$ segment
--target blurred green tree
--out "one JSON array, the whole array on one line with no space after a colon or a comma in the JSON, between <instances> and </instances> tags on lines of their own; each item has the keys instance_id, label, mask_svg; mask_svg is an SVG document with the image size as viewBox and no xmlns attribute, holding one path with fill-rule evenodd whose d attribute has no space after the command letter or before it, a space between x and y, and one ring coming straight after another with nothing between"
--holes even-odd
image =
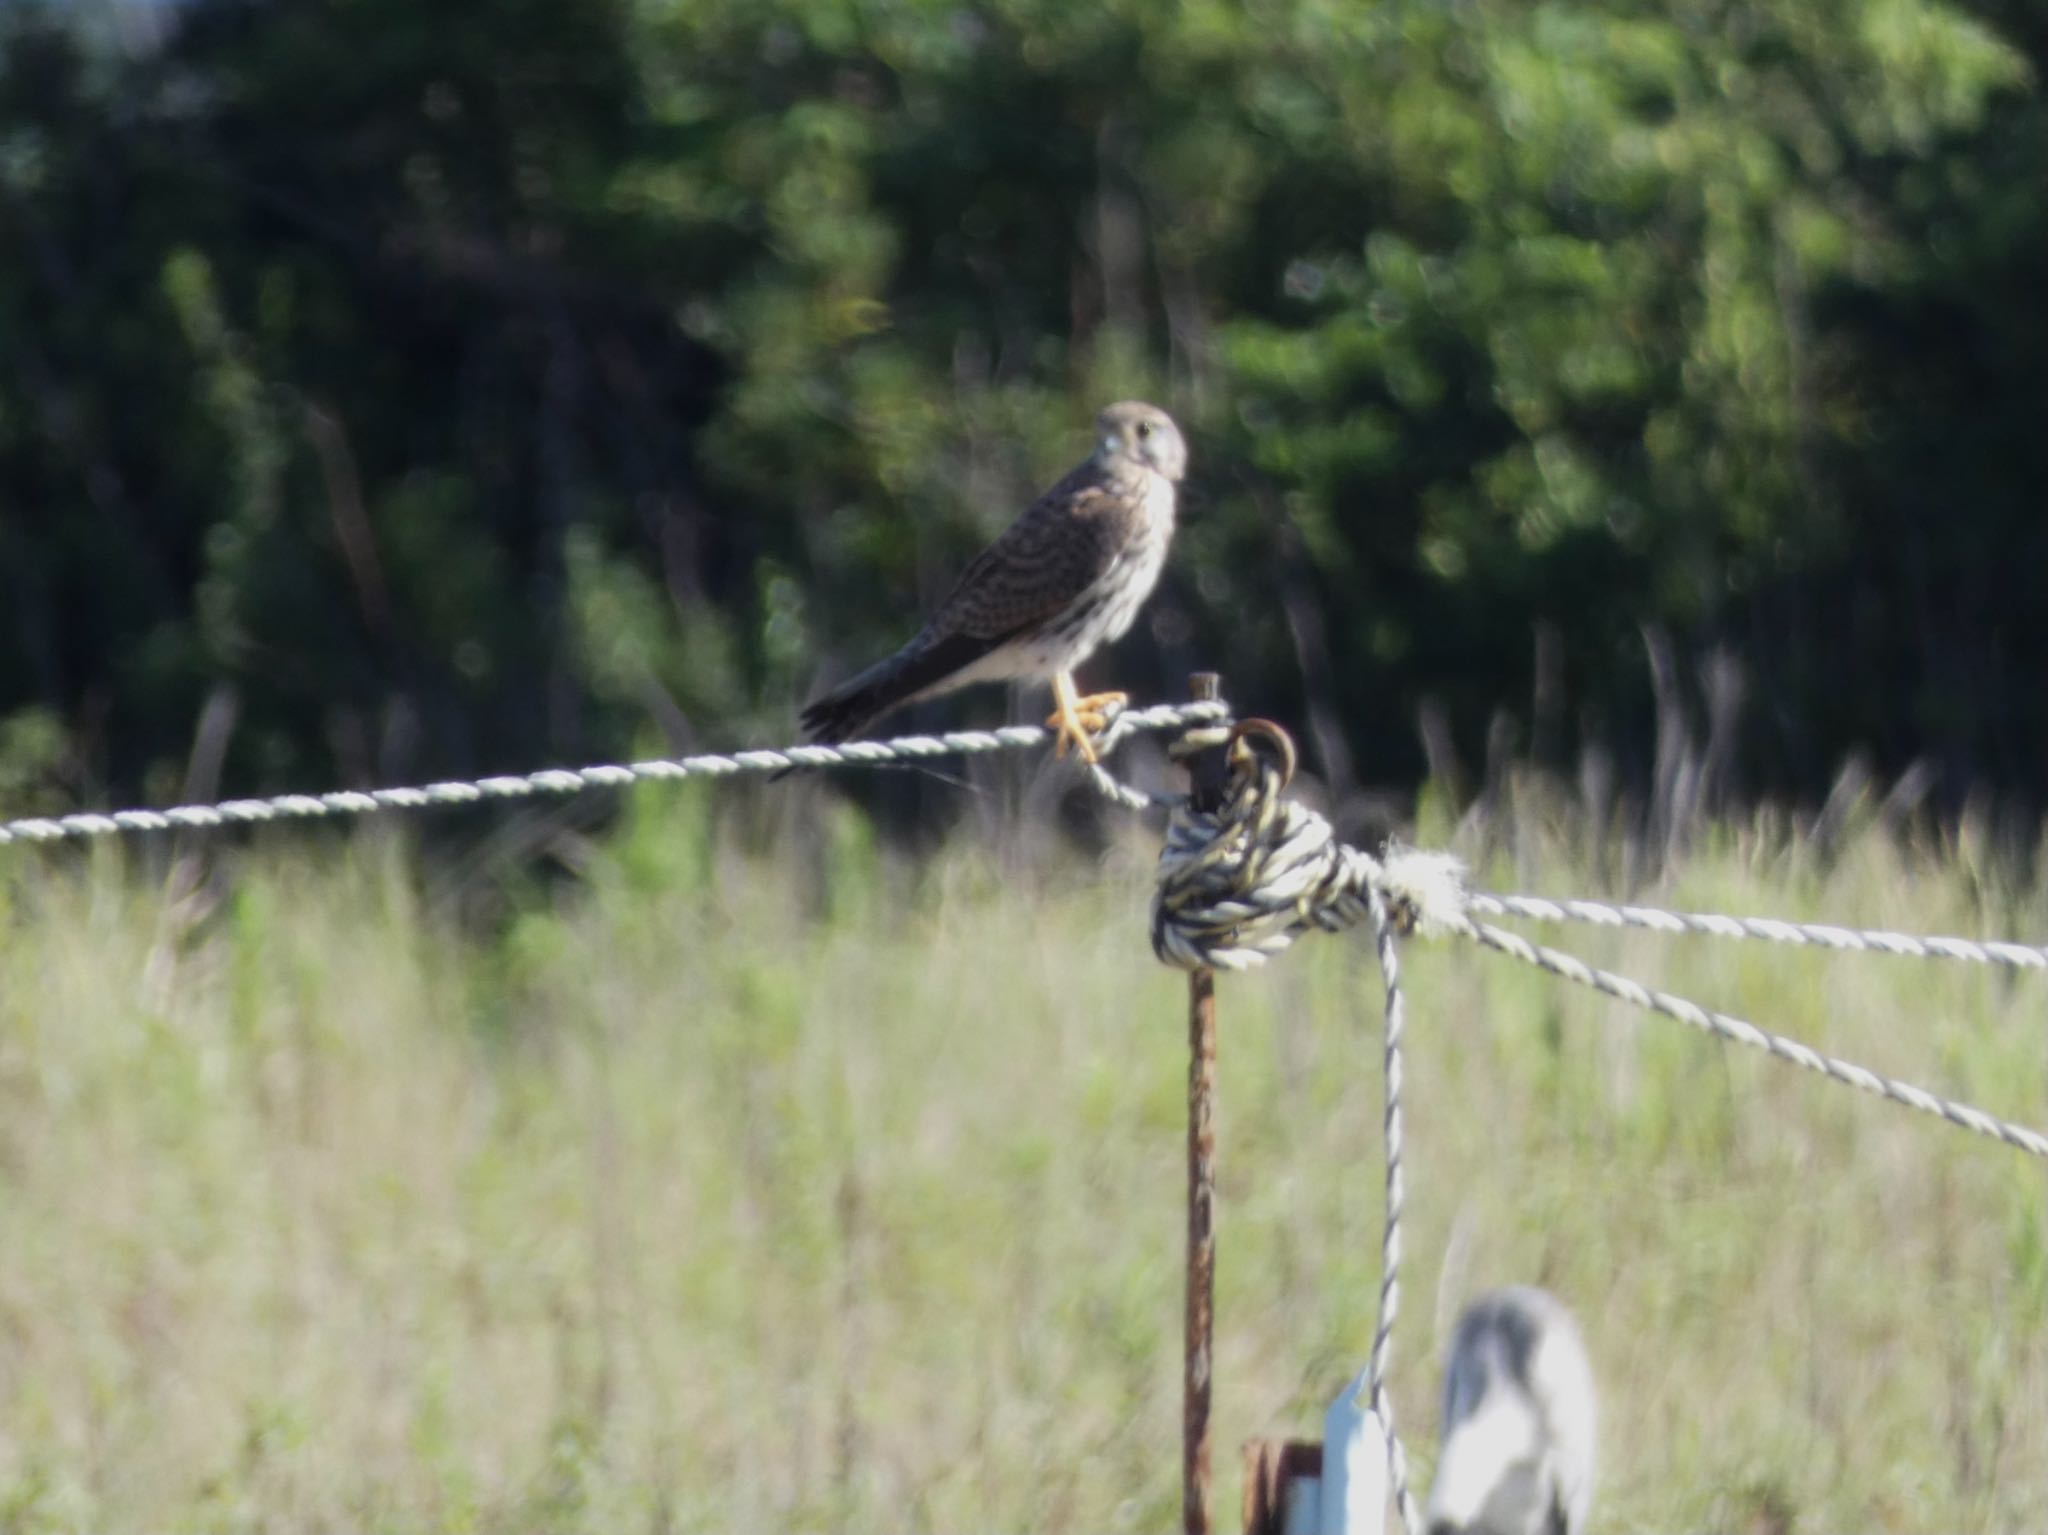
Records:
<instances>
[{"instance_id":1,"label":"blurred green tree","mask_svg":"<svg viewBox=\"0 0 2048 1535\"><path fill-rule=\"evenodd\" d=\"M1208 663L1264 711L1305 718L1322 767L1341 782L1415 778L1425 740L1564 763L1601 742L1653 777L1685 720L1719 792L1812 793L1850 748L2026 790L2048 745L2048 697L2040 686L2044 379L2041 40L2028 10L1905 0L1752 0L1715 4L1111 0L1085 9L1039 0L467 0L187 0L161 44L124 55L87 45L58 13L11 7L0 28L0 714L62 720L71 786L149 787L223 678L244 703L228 773L235 788L460 770L614 751L651 719L677 741L779 738L813 677L884 647L1042 477L1070 459L1104 399L1145 393L1182 415L1197 449L1181 544L1148 626L1113 662L1117 679L1153 691Z\"/></svg>"}]
</instances>

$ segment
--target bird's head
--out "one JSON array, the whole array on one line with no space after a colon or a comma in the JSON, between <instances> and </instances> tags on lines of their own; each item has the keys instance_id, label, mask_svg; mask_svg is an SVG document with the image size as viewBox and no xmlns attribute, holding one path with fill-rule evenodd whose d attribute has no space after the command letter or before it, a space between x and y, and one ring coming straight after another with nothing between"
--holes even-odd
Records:
<instances>
[{"instance_id":1,"label":"bird's head","mask_svg":"<svg viewBox=\"0 0 2048 1535\"><path fill-rule=\"evenodd\" d=\"M1106 465L1121 462L1152 469L1174 483L1182 479L1186 470L1187 448L1177 425L1163 410L1144 402L1129 401L1112 404L1103 410L1097 420L1098 456Z\"/></svg>"}]
</instances>

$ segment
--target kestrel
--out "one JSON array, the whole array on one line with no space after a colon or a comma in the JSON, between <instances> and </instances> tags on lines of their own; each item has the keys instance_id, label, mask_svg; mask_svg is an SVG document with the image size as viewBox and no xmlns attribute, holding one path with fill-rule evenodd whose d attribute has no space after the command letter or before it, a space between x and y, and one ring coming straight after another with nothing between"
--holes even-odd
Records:
<instances>
[{"instance_id":1,"label":"kestrel","mask_svg":"<svg viewBox=\"0 0 2048 1535\"><path fill-rule=\"evenodd\" d=\"M1051 677L1058 709L1046 724L1056 727L1059 753L1071 743L1088 763L1097 760L1090 732L1102 730L1109 709L1128 701L1120 692L1077 698L1071 673L1102 644L1123 636L1156 584L1174 528L1177 485L1185 473L1186 448L1179 429L1161 409L1141 402L1121 402L1099 414L1095 452L1041 496L971 563L921 630L901 649L806 707L801 720L812 740L829 743L848 740L894 709L974 682Z\"/></svg>"}]
</instances>

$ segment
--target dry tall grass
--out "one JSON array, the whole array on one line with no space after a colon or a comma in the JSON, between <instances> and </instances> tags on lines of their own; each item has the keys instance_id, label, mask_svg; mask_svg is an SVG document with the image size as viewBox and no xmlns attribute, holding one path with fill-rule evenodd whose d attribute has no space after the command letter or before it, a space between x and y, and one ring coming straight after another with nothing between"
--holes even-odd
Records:
<instances>
[{"instance_id":1,"label":"dry tall grass","mask_svg":"<svg viewBox=\"0 0 2048 1535\"><path fill-rule=\"evenodd\" d=\"M1145 848L1042 866L1029 882L980 853L882 861L847 822L799 867L717 844L706 800L650 794L573 891L537 899L494 940L464 935L391 842L279 838L234 859L229 905L191 940L167 933L159 883L111 855L12 860L0 878L0 1530L1166 1529L1176 1519L1184 986L1144 945ZM1438 1351L1463 1298L1498 1281L1544 1283L1580 1314L1605 1394L1600 1530L2036 1529L2048 1500L2048 1173L2014 1153L1461 948L1411 958L1411 1268L1394 1392L1426 1486ZM1308 1430L1370 1341L1379 1219L1377 1001L1367 944L1314 938L1265 974L1223 981L1218 1403L1219 1505L1235 1507L1234 1445L1250 1434ZM1566 941L1592 957L2022 1121L2048 1125L2048 980L1905 962L1575 932ZM1676 903L1935 930L2048 935L2048 896L1980 878L1966 847L1916 859L1869 835L1826 864L1794 840L1726 832L1653 893ZM1493 882L1580 890L1587 859L1531 822L1494 854Z\"/></svg>"}]
</instances>

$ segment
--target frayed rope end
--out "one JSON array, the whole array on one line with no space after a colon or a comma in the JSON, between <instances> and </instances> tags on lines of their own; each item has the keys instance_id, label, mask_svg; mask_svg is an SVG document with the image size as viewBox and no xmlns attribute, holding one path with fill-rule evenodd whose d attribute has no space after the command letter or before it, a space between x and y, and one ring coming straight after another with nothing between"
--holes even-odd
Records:
<instances>
[{"instance_id":1,"label":"frayed rope end","mask_svg":"<svg viewBox=\"0 0 2048 1535\"><path fill-rule=\"evenodd\" d=\"M1383 855L1377 882L1402 932L1433 938L1461 929L1467 919L1468 899L1465 864L1452 854L1389 844Z\"/></svg>"}]
</instances>

